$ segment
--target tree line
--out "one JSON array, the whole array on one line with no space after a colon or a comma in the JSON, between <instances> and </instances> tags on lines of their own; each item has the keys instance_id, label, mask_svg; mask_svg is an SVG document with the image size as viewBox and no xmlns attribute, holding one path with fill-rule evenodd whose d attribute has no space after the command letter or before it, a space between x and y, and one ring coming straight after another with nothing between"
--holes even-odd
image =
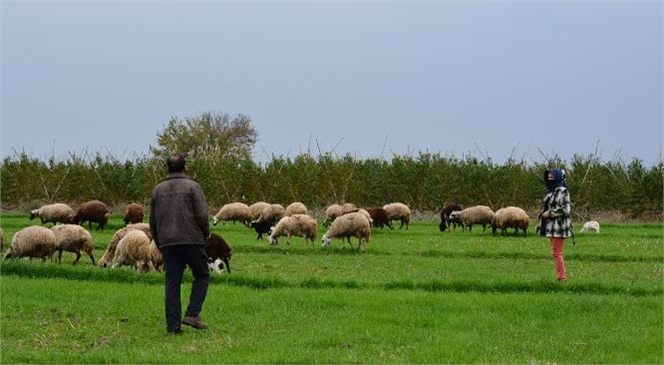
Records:
<instances>
[{"instance_id":1,"label":"tree line","mask_svg":"<svg viewBox=\"0 0 664 365\"><path fill-rule=\"evenodd\" d=\"M663 163L648 167L639 158L628 162L603 162L594 156L576 156L568 163L557 157L530 164L511 160L503 164L496 164L472 157L452 158L438 154L420 153L414 156L394 156L390 159L380 158L359 159L350 155L338 156L326 152L319 155L303 154L293 157L274 156L266 163L257 163L245 154L220 154L211 149L188 156L188 171L203 187L211 209L215 210L225 203L238 201L250 204L257 201L286 204L299 200L311 208L323 208L334 202L350 202L363 207L381 206L389 202L400 201L421 212L438 212L447 202L456 202L466 206L482 204L496 209L510 205L520 206L534 215L545 192L542 180L543 172L549 168L561 168L566 170L575 213L581 218L588 219L601 212L620 212L625 218L652 221L662 220L664 186ZM114 207L133 202L148 205L152 188L166 177L165 160L162 153L151 156L138 156L131 160L121 160L98 153L82 155L72 153L65 159L50 158L47 162L22 153L4 159L0 168L1 180L1 200L4 208L31 209L46 203L65 202L75 207L82 201L98 199Z\"/></svg>"}]
</instances>

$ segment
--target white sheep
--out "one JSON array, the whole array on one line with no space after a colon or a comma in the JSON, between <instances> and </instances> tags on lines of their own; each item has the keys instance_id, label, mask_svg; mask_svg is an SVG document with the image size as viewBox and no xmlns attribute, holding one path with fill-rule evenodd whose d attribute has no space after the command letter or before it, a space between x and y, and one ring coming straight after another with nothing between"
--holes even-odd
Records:
<instances>
[{"instance_id":1,"label":"white sheep","mask_svg":"<svg viewBox=\"0 0 664 365\"><path fill-rule=\"evenodd\" d=\"M360 252L364 251L364 243L370 241L371 229L369 222L365 216L358 212L341 215L331 223L329 230L322 236L322 246L324 247L328 246L332 238L341 238L343 243L343 238L346 238L351 246L350 237L355 237L359 239L358 249Z\"/></svg>"},{"instance_id":2,"label":"white sheep","mask_svg":"<svg viewBox=\"0 0 664 365\"><path fill-rule=\"evenodd\" d=\"M501 208L495 212L491 225L492 225L492 233L496 233L498 229L502 229L502 235L506 234L507 228L515 228L515 235L517 235L520 228L524 232L524 236L526 236L530 221L530 218L526 212L521 208L513 206L509 206L507 207Z\"/></svg>"},{"instance_id":3,"label":"white sheep","mask_svg":"<svg viewBox=\"0 0 664 365\"><path fill-rule=\"evenodd\" d=\"M149 271L151 265L156 267L164 260L154 241L150 239L143 231L134 229L127 232L117 245L115 255L111 264L113 268L124 265L135 267L139 271Z\"/></svg>"},{"instance_id":4,"label":"white sheep","mask_svg":"<svg viewBox=\"0 0 664 365\"><path fill-rule=\"evenodd\" d=\"M51 259L57 248L55 235L51 229L41 226L28 226L15 233L8 250L3 258L5 259L26 257L33 258L41 258L44 263L47 258Z\"/></svg>"},{"instance_id":5,"label":"white sheep","mask_svg":"<svg viewBox=\"0 0 664 365\"><path fill-rule=\"evenodd\" d=\"M450 215L450 219L458 219L464 232L466 227L471 231L474 224L481 224L483 227L483 233L485 232L486 226L491 224L495 214L490 207L482 205L477 205L466 208L460 211L453 211Z\"/></svg>"},{"instance_id":6,"label":"white sheep","mask_svg":"<svg viewBox=\"0 0 664 365\"><path fill-rule=\"evenodd\" d=\"M75 253L76 258L72 264L77 264L81 256L80 251L84 251L90 258L94 266L95 262L93 254L93 243L92 236L88 230L76 224L65 224L63 225L57 225L51 228L56 238L56 244L58 252L58 262L61 263L62 252L65 251Z\"/></svg>"},{"instance_id":7,"label":"white sheep","mask_svg":"<svg viewBox=\"0 0 664 365\"><path fill-rule=\"evenodd\" d=\"M285 208L285 215L287 216L291 216L294 214L308 214L308 210L305 204L304 204L300 202L294 202L290 204Z\"/></svg>"},{"instance_id":8,"label":"white sheep","mask_svg":"<svg viewBox=\"0 0 664 365\"><path fill-rule=\"evenodd\" d=\"M254 203L249 206L251 213L251 220L254 221L259 219L264 209L270 205L269 203L263 201L259 201L259 202Z\"/></svg>"},{"instance_id":9,"label":"white sheep","mask_svg":"<svg viewBox=\"0 0 664 365\"><path fill-rule=\"evenodd\" d=\"M45 205L37 209L32 210L30 213L29 219L32 220L37 217L39 217L42 225L51 222L54 224L61 223L73 223L74 218L75 214L73 210L69 205L62 203L55 203L53 204Z\"/></svg>"},{"instance_id":10,"label":"white sheep","mask_svg":"<svg viewBox=\"0 0 664 365\"><path fill-rule=\"evenodd\" d=\"M579 232L580 233L589 233L590 231L594 231L597 235L600 231L600 226L599 222L592 220L594 221L589 221L585 223Z\"/></svg>"},{"instance_id":11,"label":"white sheep","mask_svg":"<svg viewBox=\"0 0 664 365\"><path fill-rule=\"evenodd\" d=\"M326 208L325 215L324 226L327 227L339 216L342 214L343 207L339 204L334 203L332 204Z\"/></svg>"},{"instance_id":12,"label":"white sheep","mask_svg":"<svg viewBox=\"0 0 664 365\"><path fill-rule=\"evenodd\" d=\"M120 241L129 231L138 229L146 234L151 241L152 239L152 235L148 223L138 223L134 224L130 224L116 231L111 238L111 240L103 256L99 261L99 267L106 267L110 266L113 260L117 246Z\"/></svg>"},{"instance_id":13,"label":"white sheep","mask_svg":"<svg viewBox=\"0 0 664 365\"><path fill-rule=\"evenodd\" d=\"M405 225L407 230L412 216L412 212L408 206L402 203L398 202L395 202L384 205L383 208L387 213L390 221L397 220L401 221L400 229Z\"/></svg>"},{"instance_id":14,"label":"white sheep","mask_svg":"<svg viewBox=\"0 0 664 365\"><path fill-rule=\"evenodd\" d=\"M232 221L234 222L239 221L246 226L249 227L250 222L252 221L252 216L251 211L248 205L240 202L235 202L233 203L229 203L222 206L217 214L213 218L213 225L217 225L218 221Z\"/></svg>"},{"instance_id":15,"label":"white sheep","mask_svg":"<svg viewBox=\"0 0 664 365\"><path fill-rule=\"evenodd\" d=\"M292 236L299 236L304 238L305 246L309 240L314 243L317 233L317 223L316 219L306 214L293 214L292 216L288 216L281 218L270 234L268 241L272 246L278 244L278 238L282 236L287 236L287 242L290 246Z\"/></svg>"},{"instance_id":16,"label":"white sheep","mask_svg":"<svg viewBox=\"0 0 664 365\"><path fill-rule=\"evenodd\" d=\"M262 212L260 217L255 221L260 222L265 221L275 223L285 216L285 209L282 205L278 204L271 204L264 208Z\"/></svg>"}]
</instances>

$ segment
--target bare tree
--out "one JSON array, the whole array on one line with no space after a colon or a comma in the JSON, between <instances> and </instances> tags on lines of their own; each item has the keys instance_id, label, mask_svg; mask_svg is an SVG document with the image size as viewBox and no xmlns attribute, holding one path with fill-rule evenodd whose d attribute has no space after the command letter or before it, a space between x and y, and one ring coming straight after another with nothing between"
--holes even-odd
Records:
<instances>
[{"instance_id":1,"label":"bare tree","mask_svg":"<svg viewBox=\"0 0 664 365\"><path fill-rule=\"evenodd\" d=\"M157 136L158 147L149 146L151 153L156 157L165 157L173 153L184 153L190 156L203 155L212 155L242 158L249 157L252 149L257 140L257 133L251 123L250 117L240 114L233 118L228 113L205 112L182 120L172 116L167 125Z\"/></svg>"}]
</instances>

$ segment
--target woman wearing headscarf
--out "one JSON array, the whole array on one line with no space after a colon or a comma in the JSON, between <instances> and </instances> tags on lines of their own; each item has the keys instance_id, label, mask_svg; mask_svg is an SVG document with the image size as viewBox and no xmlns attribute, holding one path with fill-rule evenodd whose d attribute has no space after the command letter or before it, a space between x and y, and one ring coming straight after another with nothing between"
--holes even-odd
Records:
<instances>
[{"instance_id":1,"label":"woman wearing headscarf","mask_svg":"<svg viewBox=\"0 0 664 365\"><path fill-rule=\"evenodd\" d=\"M563 170L557 169L551 169L544 172L544 180L547 189L547 193L542 201L537 227L539 234L543 236L549 237L552 249L552 255L555 261L555 271L557 280L565 282L567 279L563 255L565 239L573 235L571 224L571 203L570 194L566 184L566 178Z\"/></svg>"}]
</instances>

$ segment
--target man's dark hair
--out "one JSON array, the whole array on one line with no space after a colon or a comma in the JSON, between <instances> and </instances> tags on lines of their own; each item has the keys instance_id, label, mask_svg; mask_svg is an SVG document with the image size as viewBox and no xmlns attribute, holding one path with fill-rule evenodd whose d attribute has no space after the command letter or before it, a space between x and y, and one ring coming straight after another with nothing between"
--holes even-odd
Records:
<instances>
[{"instance_id":1,"label":"man's dark hair","mask_svg":"<svg viewBox=\"0 0 664 365\"><path fill-rule=\"evenodd\" d=\"M170 156L167 162L168 170L169 173L180 173L184 171L185 169L186 161L183 155L179 154L175 154L171 156Z\"/></svg>"}]
</instances>

